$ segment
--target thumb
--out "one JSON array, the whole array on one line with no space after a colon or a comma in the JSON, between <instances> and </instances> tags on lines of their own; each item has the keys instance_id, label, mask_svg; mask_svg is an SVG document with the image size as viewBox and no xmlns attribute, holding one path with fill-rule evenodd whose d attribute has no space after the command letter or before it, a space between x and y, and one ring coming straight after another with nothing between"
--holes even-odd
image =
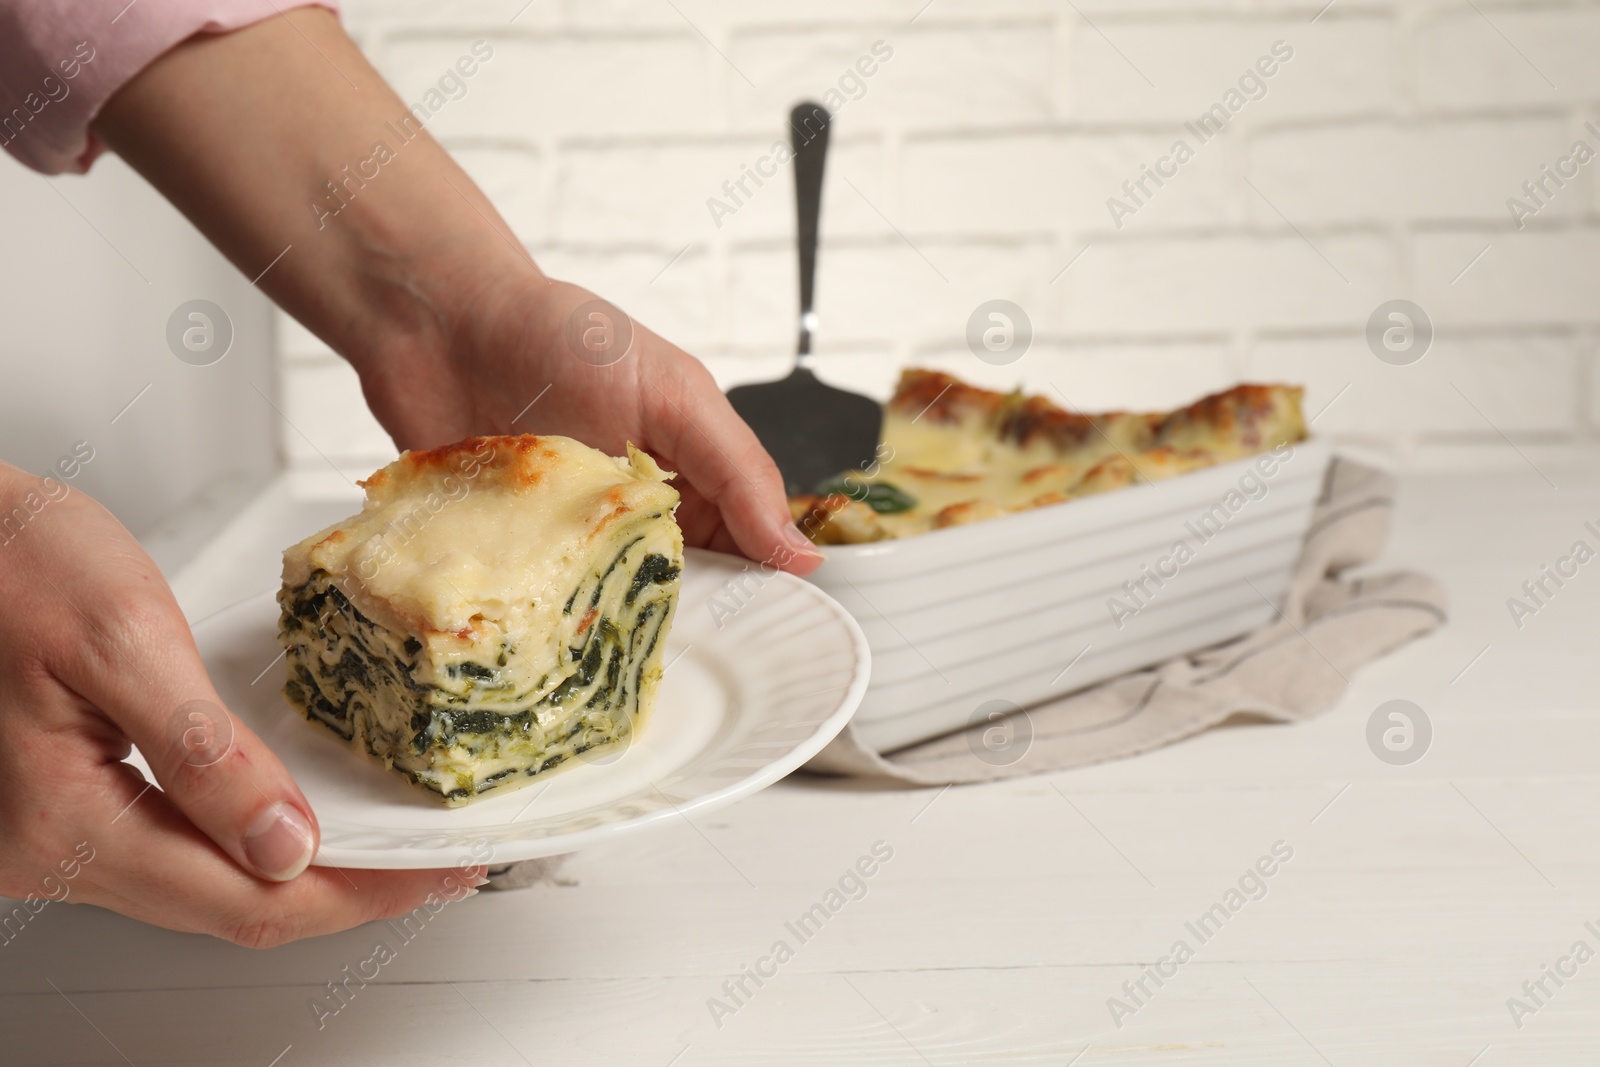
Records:
<instances>
[{"instance_id":1,"label":"thumb","mask_svg":"<svg viewBox=\"0 0 1600 1067\"><path fill-rule=\"evenodd\" d=\"M681 378L647 383L646 409L660 439L672 442L671 464L718 511L729 534L745 556L798 575L808 574L823 562L823 555L790 518L781 473L752 430L738 415L702 364L680 352Z\"/></svg>"},{"instance_id":2,"label":"thumb","mask_svg":"<svg viewBox=\"0 0 1600 1067\"><path fill-rule=\"evenodd\" d=\"M71 658L59 672L60 680L114 722L146 758L161 789L190 822L246 871L271 882L292 880L308 867L319 841L318 829L309 804L283 765L259 737L225 707L209 680L182 613L164 590L143 592L129 609L95 627L84 654Z\"/></svg>"}]
</instances>

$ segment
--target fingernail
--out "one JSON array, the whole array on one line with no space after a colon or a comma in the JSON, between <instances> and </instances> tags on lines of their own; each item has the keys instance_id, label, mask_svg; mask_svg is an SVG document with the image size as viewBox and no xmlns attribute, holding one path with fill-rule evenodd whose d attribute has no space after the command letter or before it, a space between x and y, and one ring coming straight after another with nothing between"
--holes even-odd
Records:
<instances>
[{"instance_id":1,"label":"fingernail","mask_svg":"<svg viewBox=\"0 0 1600 1067\"><path fill-rule=\"evenodd\" d=\"M823 558L822 554L814 543L798 527L791 525L785 525L782 529L782 535L785 541L793 548L799 552L819 558Z\"/></svg>"},{"instance_id":2,"label":"fingernail","mask_svg":"<svg viewBox=\"0 0 1600 1067\"><path fill-rule=\"evenodd\" d=\"M243 846L246 857L262 876L275 881L288 881L299 875L308 866L313 855L313 834L306 818L295 806L277 801L261 811L245 832Z\"/></svg>"}]
</instances>

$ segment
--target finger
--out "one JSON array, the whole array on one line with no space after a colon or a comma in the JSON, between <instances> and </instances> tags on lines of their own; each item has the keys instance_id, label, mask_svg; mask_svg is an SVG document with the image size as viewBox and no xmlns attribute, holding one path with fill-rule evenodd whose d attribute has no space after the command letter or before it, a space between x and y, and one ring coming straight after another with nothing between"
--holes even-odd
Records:
<instances>
[{"instance_id":1,"label":"finger","mask_svg":"<svg viewBox=\"0 0 1600 1067\"><path fill-rule=\"evenodd\" d=\"M226 709L207 676L187 625L164 585L112 579L90 604L72 604L86 624L87 636L54 666L61 682L118 726L145 756L161 789L197 828L243 868L261 878L277 881L292 879L308 866L317 845L317 828L310 806L285 768L259 737Z\"/></svg>"},{"instance_id":2,"label":"finger","mask_svg":"<svg viewBox=\"0 0 1600 1067\"><path fill-rule=\"evenodd\" d=\"M102 767L107 783L99 792L105 802L82 804L74 838L86 847L79 849L80 873L70 887L71 899L96 904L165 928L213 935L249 947L269 947L301 938L336 932L371 921L413 915L424 923L446 905L468 898L487 880L482 867L407 871L347 870L315 866L290 883L264 882L242 871L158 789L145 789L123 764Z\"/></svg>"},{"instance_id":3,"label":"finger","mask_svg":"<svg viewBox=\"0 0 1600 1067\"><path fill-rule=\"evenodd\" d=\"M669 442L672 464L701 497L716 508L734 544L745 556L802 576L822 563L822 555L791 520L780 472L747 424L737 415L702 364L680 352L676 375L646 385L650 395L645 407L653 438Z\"/></svg>"},{"instance_id":4,"label":"finger","mask_svg":"<svg viewBox=\"0 0 1600 1067\"><path fill-rule=\"evenodd\" d=\"M680 491L681 502L674 516L683 533L686 544L711 550L738 555L742 554L716 505L702 498L691 484L682 484Z\"/></svg>"}]
</instances>

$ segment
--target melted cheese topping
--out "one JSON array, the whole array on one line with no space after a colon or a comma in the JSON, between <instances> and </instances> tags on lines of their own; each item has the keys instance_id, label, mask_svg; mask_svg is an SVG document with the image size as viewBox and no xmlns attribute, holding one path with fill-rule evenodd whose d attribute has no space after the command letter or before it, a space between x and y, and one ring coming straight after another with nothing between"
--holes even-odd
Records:
<instances>
[{"instance_id":1,"label":"melted cheese topping","mask_svg":"<svg viewBox=\"0 0 1600 1067\"><path fill-rule=\"evenodd\" d=\"M1030 507L1045 493L1067 491L1103 455L1112 451L1109 445L1086 448L1068 460L1058 455L1034 455L1000 441L988 427L968 418L956 425L922 424L902 414L887 412L883 435L889 456L869 480L897 486L916 500L916 505L905 512L882 514L878 520L890 536L903 536L935 527L946 508L967 504L998 513Z\"/></svg>"},{"instance_id":2,"label":"melted cheese topping","mask_svg":"<svg viewBox=\"0 0 1600 1067\"><path fill-rule=\"evenodd\" d=\"M791 513L818 543L850 543L908 536L1170 477L1304 438L1298 387L1246 385L1205 398L1177 412L1080 414L1063 410L1043 397L996 393L970 386L946 374L907 369L886 409L878 465L868 472L849 472L844 479L862 488L791 499ZM877 512L862 499L867 485L893 486L915 501L906 510Z\"/></svg>"},{"instance_id":3,"label":"melted cheese topping","mask_svg":"<svg viewBox=\"0 0 1600 1067\"><path fill-rule=\"evenodd\" d=\"M284 552L284 586L301 586L318 570L328 572L339 589L365 616L395 631L415 636L429 647L429 659L443 665L481 645L508 640L530 652L540 643L526 638L559 630L565 603L580 584L608 542L620 543L640 520L670 513L679 501L664 472L649 455L629 445L628 459L614 458L566 437L477 437L440 450L407 453L362 483L367 496L361 513L315 534ZM555 669L555 649L521 664L533 676Z\"/></svg>"}]
</instances>

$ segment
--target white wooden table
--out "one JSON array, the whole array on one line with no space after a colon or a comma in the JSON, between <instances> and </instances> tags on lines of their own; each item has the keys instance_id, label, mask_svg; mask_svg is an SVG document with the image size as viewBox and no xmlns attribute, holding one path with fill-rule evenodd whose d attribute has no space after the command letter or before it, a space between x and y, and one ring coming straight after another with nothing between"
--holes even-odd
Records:
<instances>
[{"instance_id":1,"label":"white wooden table","mask_svg":"<svg viewBox=\"0 0 1600 1067\"><path fill-rule=\"evenodd\" d=\"M1581 940L1600 951L1600 864L1594 848L1600 823L1600 657L1595 656L1600 561L1588 564L1518 631L1505 602L1600 520L1598 466L1572 455L1538 460L1559 491L1519 460L1488 473L1407 477L1384 566L1426 567L1452 589L1451 625L1361 672L1337 708L1307 725L1230 727L1146 756L1068 774L945 791L881 791L796 777L727 810L571 858L556 884L480 896L448 908L408 944L380 925L260 953L153 928L92 908L50 907L0 954L0 1064L417 1064L905 1064L1422 1065L1595 1064L1600 1046L1600 962L1589 961L1537 1006L1521 989ZM293 502L280 485L241 515L232 547L202 551L175 581L191 619L275 584L278 549L348 508ZM1432 717L1432 749L1410 767L1380 763L1364 741L1369 714L1390 698L1412 699ZM880 840L894 855L818 933L802 944L787 928ZM1294 850L1252 900L1203 944L1187 929L1280 840ZM319 1030L309 1000L385 939L398 956ZM1182 938L1195 952L1118 1027L1107 1004ZM733 1006L723 982L758 963L781 938L795 951L733 1014L713 1019L711 997ZM1506 1001L1515 995L1538 1009L1516 1025Z\"/></svg>"}]
</instances>

